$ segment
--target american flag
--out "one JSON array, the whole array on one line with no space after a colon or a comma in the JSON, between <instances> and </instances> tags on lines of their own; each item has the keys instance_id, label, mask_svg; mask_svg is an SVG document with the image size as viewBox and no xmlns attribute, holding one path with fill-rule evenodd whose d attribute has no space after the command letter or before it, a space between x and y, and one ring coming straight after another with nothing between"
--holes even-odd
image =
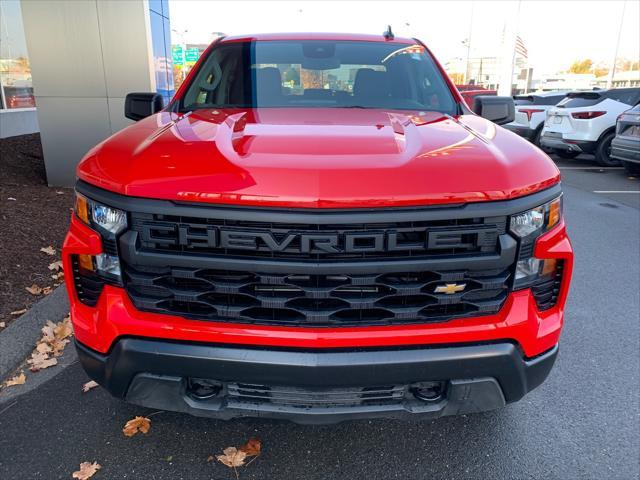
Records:
<instances>
[{"instance_id":1,"label":"american flag","mask_svg":"<svg viewBox=\"0 0 640 480\"><path fill-rule=\"evenodd\" d=\"M516 38L515 49L515 53L520 56L526 59L528 58L528 52L521 37L518 35Z\"/></svg>"}]
</instances>

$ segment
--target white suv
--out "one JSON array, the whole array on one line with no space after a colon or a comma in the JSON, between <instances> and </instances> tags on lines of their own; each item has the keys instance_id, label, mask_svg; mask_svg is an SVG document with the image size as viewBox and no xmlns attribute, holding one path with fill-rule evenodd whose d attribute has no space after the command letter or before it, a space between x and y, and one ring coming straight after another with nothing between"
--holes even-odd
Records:
<instances>
[{"instance_id":1,"label":"white suv","mask_svg":"<svg viewBox=\"0 0 640 480\"><path fill-rule=\"evenodd\" d=\"M518 95L514 96L515 110L515 118L513 122L503 125L503 127L525 138L540 147L540 137L546 115L547 110L555 105L566 96L565 92L546 92Z\"/></svg>"},{"instance_id":2,"label":"white suv","mask_svg":"<svg viewBox=\"0 0 640 480\"><path fill-rule=\"evenodd\" d=\"M599 165L607 166L618 165L618 160L610 156L611 142L615 135L616 118L623 112L631 108L640 101L640 88L621 88L616 89L582 92L571 92L554 107L547 110L546 118L541 137L541 145L552 149L563 158L573 158L582 153L593 153Z\"/></svg>"}]
</instances>

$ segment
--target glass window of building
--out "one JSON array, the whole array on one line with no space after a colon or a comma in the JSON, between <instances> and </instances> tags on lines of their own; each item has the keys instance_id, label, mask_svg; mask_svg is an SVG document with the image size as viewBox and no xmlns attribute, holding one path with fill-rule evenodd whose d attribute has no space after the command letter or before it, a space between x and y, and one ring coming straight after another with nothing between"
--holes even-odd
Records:
<instances>
[{"instance_id":1,"label":"glass window of building","mask_svg":"<svg viewBox=\"0 0 640 480\"><path fill-rule=\"evenodd\" d=\"M1 0L0 6L0 107L8 109L31 108L36 107L32 83L31 73L23 27L22 15L19 0Z\"/></svg>"}]
</instances>

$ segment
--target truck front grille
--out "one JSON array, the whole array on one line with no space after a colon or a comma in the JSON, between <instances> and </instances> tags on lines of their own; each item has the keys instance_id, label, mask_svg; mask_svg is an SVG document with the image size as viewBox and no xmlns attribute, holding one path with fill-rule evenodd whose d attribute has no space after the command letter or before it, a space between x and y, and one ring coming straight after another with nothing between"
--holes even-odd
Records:
<instances>
[{"instance_id":1,"label":"truck front grille","mask_svg":"<svg viewBox=\"0 0 640 480\"><path fill-rule=\"evenodd\" d=\"M507 297L510 270L395 272L369 275L345 274L324 275L267 273L190 268L125 266L124 271L126 289L136 308L145 311L178 315L202 320L282 325L327 326L347 326L435 322L472 315L485 315L498 312ZM444 290L451 293L438 293Z\"/></svg>"}]
</instances>

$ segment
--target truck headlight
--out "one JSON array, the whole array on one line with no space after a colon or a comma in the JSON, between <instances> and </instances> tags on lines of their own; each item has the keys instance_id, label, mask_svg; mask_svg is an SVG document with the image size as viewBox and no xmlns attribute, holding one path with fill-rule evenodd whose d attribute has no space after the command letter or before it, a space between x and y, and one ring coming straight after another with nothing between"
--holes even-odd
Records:
<instances>
[{"instance_id":1,"label":"truck headlight","mask_svg":"<svg viewBox=\"0 0 640 480\"><path fill-rule=\"evenodd\" d=\"M111 233L115 235L125 229L127 225L126 214L124 211L103 205L94 203L92 210L92 216L93 222Z\"/></svg>"},{"instance_id":2,"label":"truck headlight","mask_svg":"<svg viewBox=\"0 0 640 480\"><path fill-rule=\"evenodd\" d=\"M543 205L511 217L510 226L510 231L523 240L534 236L533 240L559 223L562 215L562 198L561 196Z\"/></svg>"},{"instance_id":3,"label":"truck headlight","mask_svg":"<svg viewBox=\"0 0 640 480\"><path fill-rule=\"evenodd\" d=\"M109 252L117 251L117 235L127 228L127 216L125 211L105 205L88 198L81 194L76 193L75 213L79 219L101 235L103 246L110 245ZM84 261L86 269L93 270L99 275L118 284L122 282L120 265L118 256L108 253L102 253L94 256L83 255L83 257L93 257Z\"/></svg>"},{"instance_id":4,"label":"truck headlight","mask_svg":"<svg viewBox=\"0 0 640 480\"><path fill-rule=\"evenodd\" d=\"M510 220L510 232L520 239L519 257L516 266L514 289L521 289L533 286L552 277L556 274L556 259L539 259L533 256L534 244L538 237L560 223L562 216L562 197L560 196L545 204L512 216Z\"/></svg>"}]
</instances>

